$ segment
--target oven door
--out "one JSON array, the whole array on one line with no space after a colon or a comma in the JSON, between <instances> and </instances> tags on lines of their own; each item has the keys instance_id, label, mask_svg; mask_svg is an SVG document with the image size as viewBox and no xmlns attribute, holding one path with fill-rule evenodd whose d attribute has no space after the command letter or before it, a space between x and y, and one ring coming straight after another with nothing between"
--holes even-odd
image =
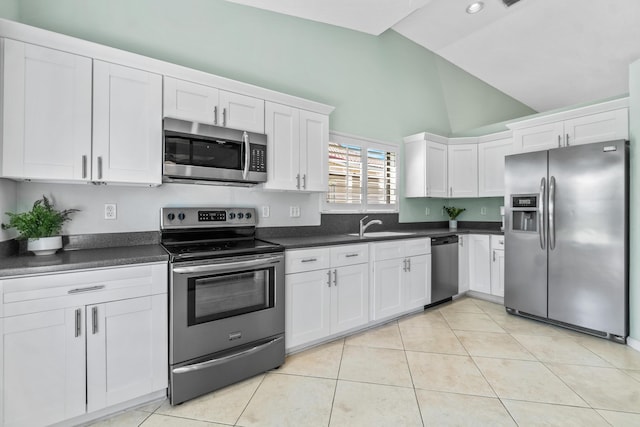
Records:
<instances>
[{"instance_id":1,"label":"oven door","mask_svg":"<svg viewBox=\"0 0 640 427\"><path fill-rule=\"evenodd\" d=\"M280 253L243 256L202 261L173 263L171 267L170 284L170 363L173 365L284 333L284 254Z\"/></svg>"}]
</instances>

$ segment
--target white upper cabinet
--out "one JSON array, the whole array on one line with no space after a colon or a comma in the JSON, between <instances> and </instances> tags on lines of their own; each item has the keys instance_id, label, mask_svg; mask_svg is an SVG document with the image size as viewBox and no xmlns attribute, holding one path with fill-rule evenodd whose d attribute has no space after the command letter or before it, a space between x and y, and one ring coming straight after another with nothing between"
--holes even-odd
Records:
<instances>
[{"instance_id":1,"label":"white upper cabinet","mask_svg":"<svg viewBox=\"0 0 640 427\"><path fill-rule=\"evenodd\" d=\"M19 179L89 180L91 155L91 110L92 62L90 58L3 38L2 58L4 67L2 78L3 101L2 110L2 130L0 176Z\"/></svg>"},{"instance_id":2,"label":"white upper cabinet","mask_svg":"<svg viewBox=\"0 0 640 427\"><path fill-rule=\"evenodd\" d=\"M509 137L486 142L482 142L478 144L478 197L487 197L504 196L505 189L504 186L504 174L505 156L512 154L513 148L513 139Z\"/></svg>"},{"instance_id":3,"label":"white upper cabinet","mask_svg":"<svg viewBox=\"0 0 640 427\"><path fill-rule=\"evenodd\" d=\"M417 138L409 137L405 139L404 163L405 177L405 197L446 197L448 193L447 184L447 145L426 139L423 133Z\"/></svg>"},{"instance_id":4,"label":"white upper cabinet","mask_svg":"<svg viewBox=\"0 0 640 427\"><path fill-rule=\"evenodd\" d=\"M93 161L92 180L97 181L128 183L144 183L152 185L161 185L162 173L161 167L162 151L162 77L156 74L102 61L94 61L94 81L93 85L94 101L93 124Z\"/></svg>"},{"instance_id":5,"label":"white upper cabinet","mask_svg":"<svg viewBox=\"0 0 640 427\"><path fill-rule=\"evenodd\" d=\"M448 146L448 180L449 188L448 197L478 197L478 148L477 144L462 144L460 145L452 145Z\"/></svg>"},{"instance_id":6,"label":"white upper cabinet","mask_svg":"<svg viewBox=\"0 0 640 427\"><path fill-rule=\"evenodd\" d=\"M218 89L213 87L165 76L164 81L164 116L202 123L226 127L259 133L265 133L265 105L264 100Z\"/></svg>"},{"instance_id":7,"label":"white upper cabinet","mask_svg":"<svg viewBox=\"0 0 640 427\"><path fill-rule=\"evenodd\" d=\"M629 138L628 121L628 107L614 108L625 104L626 100L616 100L578 110L560 113L552 117L544 117L509 125L514 129L514 152L526 152L543 150L604 141Z\"/></svg>"},{"instance_id":8,"label":"white upper cabinet","mask_svg":"<svg viewBox=\"0 0 640 427\"><path fill-rule=\"evenodd\" d=\"M268 136L267 163L268 180L263 187L267 189L322 192L327 190L328 176L327 164L328 134L329 123L328 116L266 101L265 110L266 115L265 132Z\"/></svg>"}]
</instances>

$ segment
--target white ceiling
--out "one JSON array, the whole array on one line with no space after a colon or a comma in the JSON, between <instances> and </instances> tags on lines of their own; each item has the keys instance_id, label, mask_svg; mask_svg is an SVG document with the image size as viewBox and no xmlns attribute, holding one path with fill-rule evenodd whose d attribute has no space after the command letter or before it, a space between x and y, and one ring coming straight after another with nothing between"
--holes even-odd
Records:
<instances>
[{"instance_id":1,"label":"white ceiling","mask_svg":"<svg viewBox=\"0 0 640 427\"><path fill-rule=\"evenodd\" d=\"M508 8L499 0L484 0L485 10L472 16L464 12L471 0L228 0L238 3L377 35L391 28L537 111L543 111L625 94L628 90L628 65L640 57L640 0L522 0Z\"/></svg>"}]
</instances>

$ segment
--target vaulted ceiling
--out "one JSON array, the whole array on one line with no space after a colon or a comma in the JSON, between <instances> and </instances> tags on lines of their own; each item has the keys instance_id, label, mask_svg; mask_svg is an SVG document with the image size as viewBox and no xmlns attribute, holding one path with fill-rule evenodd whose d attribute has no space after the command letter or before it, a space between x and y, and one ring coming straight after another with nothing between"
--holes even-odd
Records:
<instances>
[{"instance_id":1,"label":"vaulted ceiling","mask_svg":"<svg viewBox=\"0 0 640 427\"><path fill-rule=\"evenodd\" d=\"M473 75L536 110L544 111L621 95L628 93L628 65L640 57L640 0L521 0L507 8L501 0L483 0L484 10L475 14L465 13L471 0L229 0L233 2L343 27L375 35L392 29L451 62Z\"/></svg>"}]
</instances>

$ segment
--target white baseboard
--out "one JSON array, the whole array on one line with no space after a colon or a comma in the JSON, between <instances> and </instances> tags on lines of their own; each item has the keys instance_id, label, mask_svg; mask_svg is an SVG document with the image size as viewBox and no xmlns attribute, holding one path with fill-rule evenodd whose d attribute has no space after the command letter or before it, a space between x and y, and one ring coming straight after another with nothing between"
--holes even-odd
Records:
<instances>
[{"instance_id":1,"label":"white baseboard","mask_svg":"<svg viewBox=\"0 0 640 427\"><path fill-rule=\"evenodd\" d=\"M627 340L627 345L637 351L640 351L640 341L630 337L628 337Z\"/></svg>"}]
</instances>

